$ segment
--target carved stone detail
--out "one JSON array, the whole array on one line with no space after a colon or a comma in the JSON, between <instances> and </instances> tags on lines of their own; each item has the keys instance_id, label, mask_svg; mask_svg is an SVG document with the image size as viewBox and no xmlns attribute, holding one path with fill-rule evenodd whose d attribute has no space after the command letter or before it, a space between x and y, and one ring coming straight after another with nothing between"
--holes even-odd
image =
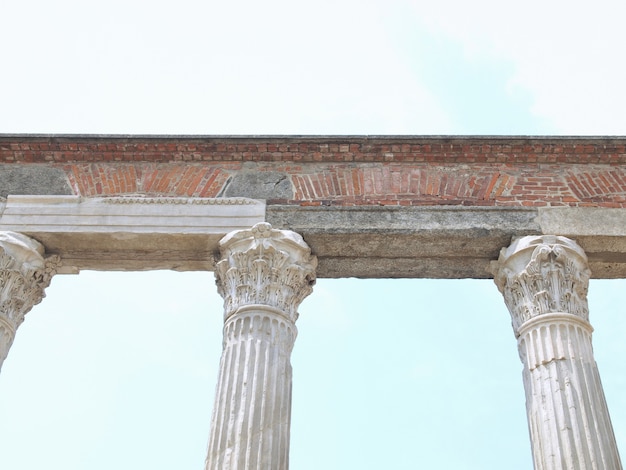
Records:
<instances>
[{"instance_id":1,"label":"carved stone detail","mask_svg":"<svg viewBox=\"0 0 626 470\"><path fill-rule=\"evenodd\" d=\"M504 298L506 304L511 313L514 331L518 335L519 328L527 321L542 314L558 312L568 312L588 321L587 291L590 274L585 253L575 242L564 237L554 236L532 236L518 239L508 248L503 249L498 260L494 266L495 281Z\"/></svg>"},{"instance_id":2,"label":"carved stone detail","mask_svg":"<svg viewBox=\"0 0 626 470\"><path fill-rule=\"evenodd\" d=\"M502 250L499 260L493 264L495 281L503 295L511 316L521 361L524 365L523 378L526 395L526 404L535 470L589 469L614 470L622 468L598 371L593 355L591 336L593 330L588 321L587 291L590 274L585 253L575 242L564 237L548 236L534 236L518 239L508 248Z\"/></svg>"},{"instance_id":3,"label":"carved stone detail","mask_svg":"<svg viewBox=\"0 0 626 470\"><path fill-rule=\"evenodd\" d=\"M192 198L170 197L151 197L119 196L117 197L108 197L102 199L104 203L111 204L134 204L189 205L253 205L259 202L252 199L240 197L214 198Z\"/></svg>"},{"instance_id":4,"label":"carved stone detail","mask_svg":"<svg viewBox=\"0 0 626 470\"><path fill-rule=\"evenodd\" d=\"M262 470L269 469L288 470L290 428L292 368L290 362L290 356L297 333L295 325L281 315L255 308L249 310L245 307L239 313L229 318L224 328L224 348L220 365L220 371L216 392L206 464L206 470Z\"/></svg>"},{"instance_id":5,"label":"carved stone detail","mask_svg":"<svg viewBox=\"0 0 626 470\"><path fill-rule=\"evenodd\" d=\"M40 243L24 235L13 232L0 232L0 368L7 355L16 333L17 329L33 306L39 303L45 295L44 290L50 283L51 279L61 265L60 257L56 256L44 258L44 248Z\"/></svg>"},{"instance_id":6,"label":"carved stone detail","mask_svg":"<svg viewBox=\"0 0 626 470\"><path fill-rule=\"evenodd\" d=\"M297 319L297 308L304 298L310 294L315 281L315 269L317 265L317 259L311 255L310 249L299 234L289 231L272 229L270 224L262 222L255 225L252 229L232 232L220 241L220 247L222 258L216 265L215 273L218 290L224 301L225 319L236 312L239 307L250 305L266 305L276 308L293 321Z\"/></svg>"},{"instance_id":7,"label":"carved stone detail","mask_svg":"<svg viewBox=\"0 0 626 470\"><path fill-rule=\"evenodd\" d=\"M274 230L268 223L259 223L249 230L236 231L224 237L220 243L222 258L216 265L215 273L219 292L224 298L225 321L223 349L212 420L206 465L206 470L288 470L289 449L292 371L290 357L297 333L295 324L299 303L311 292L315 277L316 258L311 255L309 248L298 234L288 231Z\"/></svg>"}]
</instances>

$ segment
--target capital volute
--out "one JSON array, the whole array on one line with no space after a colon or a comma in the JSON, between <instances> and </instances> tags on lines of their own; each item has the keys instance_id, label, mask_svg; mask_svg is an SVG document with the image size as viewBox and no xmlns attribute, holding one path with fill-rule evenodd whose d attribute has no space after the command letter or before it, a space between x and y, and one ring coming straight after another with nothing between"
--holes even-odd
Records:
<instances>
[{"instance_id":1,"label":"capital volute","mask_svg":"<svg viewBox=\"0 0 626 470\"><path fill-rule=\"evenodd\" d=\"M224 298L225 320L242 307L256 305L272 307L292 321L297 319L297 310L302 300L312 292L312 287L315 282L315 271L317 264L317 258L311 254L311 250L299 234L292 231L273 229L270 224L262 222L249 229L232 232L219 241L220 258L215 267L216 283L220 294Z\"/></svg>"},{"instance_id":2,"label":"capital volute","mask_svg":"<svg viewBox=\"0 0 626 470\"><path fill-rule=\"evenodd\" d=\"M588 322L587 292L590 273L586 255L580 246L574 241L565 237L548 235L524 237L517 239L507 248L502 249L498 261L491 263L495 282L504 297L505 302L511 314L516 335L525 322L540 315L551 313L567 313L575 315Z\"/></svg>"},{"instance_id":3,"label":"capital volute","mask_svg":"<svg viewBox=\"0 0 626 470\"><path fill-rule=\"evenodd\" d=\"M22 234L13 232L0 232L0 315L14 330L23 321L25 314L45 296L44 290L49 284L61 262L59 256L44 257L44 247L38 242Z\"/></svg>"}]
</instances>

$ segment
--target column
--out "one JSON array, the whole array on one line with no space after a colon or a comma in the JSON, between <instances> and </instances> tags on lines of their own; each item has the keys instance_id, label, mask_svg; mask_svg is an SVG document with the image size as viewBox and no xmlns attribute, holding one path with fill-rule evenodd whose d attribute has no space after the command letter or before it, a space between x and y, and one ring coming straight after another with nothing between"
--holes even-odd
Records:
<instances>
[{"instance_id":1,"label":"column","mask_svg":"<svg viewBox=\"0 0 626 470\"><path fill-rule=\"evenodd\" d=\"M36 241L24 235L13 232L0 232L0 370L14 339L18 326L22 323L27 312L45 296L44 289L49 285L56 268L61 263L57 255L44 259L44 247Z\"/></svg>"},{"instance_id":2,"label":"column","mask_svg":"<svg viewBox=\"0 0 626 470\"><path fill-rule=\"evenodd\" d=\"M232 232L220 241L221 258L215 268L216 281L219 293L224 299L224 340L206 463L206 470L288 470L292 375L290 357L297 333L295 322L298 316L297 309L303 299L312 292L317 261L300 235L290 231L276 230L266 223L259 223L251 229Z\"/></svg>"},{"instance_id":3,"label":"column","mask_svg":"<svg viewBox=\"0 0 626 470\"><path fill-rule=\"evenodd\" d=\"M494 263L495 281L509 309L522 363L528 420L535 470L602 470L622 469L598 371L593 355L591 338L593 330L588 320L587 290L590 273L585 252L572 240L558 236L529 236L517 240L509 247L502 250L498 261Z\"/></svg>"}]
</instances>

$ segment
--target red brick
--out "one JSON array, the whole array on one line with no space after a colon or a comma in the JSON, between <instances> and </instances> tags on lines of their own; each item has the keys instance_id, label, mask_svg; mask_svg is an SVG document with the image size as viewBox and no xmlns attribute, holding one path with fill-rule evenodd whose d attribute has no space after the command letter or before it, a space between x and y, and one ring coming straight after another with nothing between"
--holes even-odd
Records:
<instances>
[{"instance_id":1,"label":"red brick","mask_svg":"<svg viewBox=\"0 0 626 470\"><path fill-rule=\"evenodd\" d=\"M244 162L258 162L258 171L283 171L289 173L294 189L294 203L303 200L317 200L339 205L394 203L418 205L441 204L485 205L562 204L623 208L626 203L626 142L598 144L573 139L569 142L498 141L478 140L468 142L437 139L385 140L299 142L295 139L271 140L214 139L204 142L196 140L106 139L77 138L60 142L27 137L9 138L0 136L0 164L41 164L63 168L75 193L87 196L144 192L155 195L216 195L229 176ZM223 171L214 170L218 165Z\"/></svg>"}]
</instances>

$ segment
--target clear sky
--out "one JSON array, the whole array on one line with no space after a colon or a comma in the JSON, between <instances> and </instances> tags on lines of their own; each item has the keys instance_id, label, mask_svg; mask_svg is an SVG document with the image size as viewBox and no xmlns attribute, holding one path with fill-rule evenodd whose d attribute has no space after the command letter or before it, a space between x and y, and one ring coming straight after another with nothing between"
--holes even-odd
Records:
<instances>
[{"instance_id":1,"label":"clear sky","mask_svg":"<svg viewBox=\"0 0 626 470\"><path fill-rule=\"evenodd\" d=\"M626 135L626 66L622 59L626 37L623 2L530 1L522 3L487 1L326 1L309 2L82 0L0 0L0 133L191 134L391 134ZM293 470L399 469L526 470L532 468L519 360L508 313L493 281L375 280L321 280L300 308L299 333L292 360L294 371L291 464ZM204 460L221 346L222 302L215 290L212 273L85 273L55 277L44 301L28 314L0 374L0 468L13 470L54 469L74 470L201 469ZM596 355L620 448L626 453L626 282L592 280L589 297Z\"/></svg>"}]
</instances>

